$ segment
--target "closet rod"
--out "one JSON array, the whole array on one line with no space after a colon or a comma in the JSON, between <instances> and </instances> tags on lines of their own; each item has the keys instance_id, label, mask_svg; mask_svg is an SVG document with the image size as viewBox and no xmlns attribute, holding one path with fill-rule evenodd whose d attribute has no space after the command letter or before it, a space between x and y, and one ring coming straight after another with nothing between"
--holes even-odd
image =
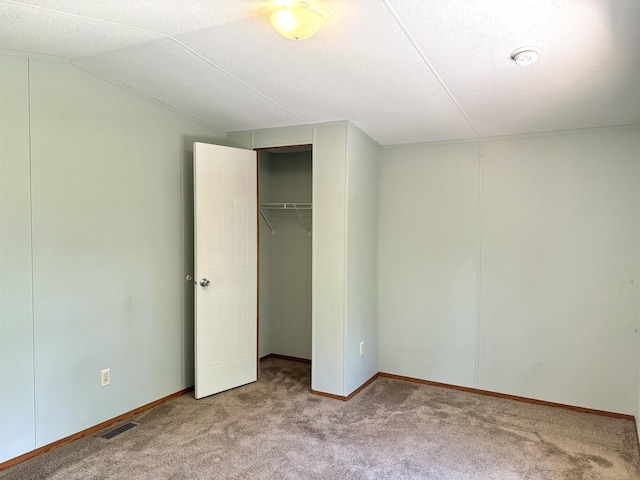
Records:
<instances>
[{"instance_id":1,"label":"closet rod","mask_svg":"<svg viewBox=\"0 0 640 480\"><path fill-rule=\"evenodd\" d=\"M262 217L265 221L271 231L272 235L275 235L275 230L264 212L264 210L286 209L295 210L302 224L310 237L311 237L311 229L302 216L300 210L312 210L312 203L261 203L259 210Z\"/></svg>"},{"instance_id":2,"label":"closet rod","mask_svg":"<svg viewBox=\"0 0 640 480\"><path fill-rule=\"evenodd\" d=\"M260 208L265 209L293 209L308 210L312 209L312 203L293 203L289 202L283 203L275 203L272 202L268 203L260 203Z\"/></svg>"}]
</instances>

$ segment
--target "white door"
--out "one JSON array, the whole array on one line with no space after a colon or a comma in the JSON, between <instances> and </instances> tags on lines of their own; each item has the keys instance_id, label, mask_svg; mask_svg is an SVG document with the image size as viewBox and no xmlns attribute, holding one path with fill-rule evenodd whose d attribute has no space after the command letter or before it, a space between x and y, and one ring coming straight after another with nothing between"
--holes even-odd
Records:
<instances>
[{"instance_id":1,"label":"white door","mask_svg":"<svg viewBox=\"0 0 640 480\"><path fill-rule=\"evenodd\" d=\"M200 398L249 383L257 380L257 155L252 151L200 143L194 143L195 295L195 397Z\"/></svg>"}]
</instances>

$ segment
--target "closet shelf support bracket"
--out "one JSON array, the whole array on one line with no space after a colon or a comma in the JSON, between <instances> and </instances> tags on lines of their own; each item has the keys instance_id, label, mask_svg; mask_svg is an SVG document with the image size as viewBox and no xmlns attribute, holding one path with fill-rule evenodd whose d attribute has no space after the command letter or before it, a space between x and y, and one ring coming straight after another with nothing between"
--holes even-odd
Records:
<instances>
[{"instance_id":1,"label":"closet shelf support bracket","mask_svg":"<svg viewBox=\"0 0 640 480\"><path fill-rule=\"evenodd\" d=\"M309 237L311 237L311 230L309 226L306 223L299 211L297 206L294 203L293 206L299 218L308 234Z\"/></svg>"},{"instance_id":2,"label":"closet shelf support bracket","mask_svg":"<svg viewBox=\"0 0 640 480\"><path fill-rule=\"evenodd\" d=\"M264 219L268 226L271 231L272 235L275 235L275 230L270 222L267 218L265 214L261 208L259 210L262 217Z\"/></svg>"}]
</instances>

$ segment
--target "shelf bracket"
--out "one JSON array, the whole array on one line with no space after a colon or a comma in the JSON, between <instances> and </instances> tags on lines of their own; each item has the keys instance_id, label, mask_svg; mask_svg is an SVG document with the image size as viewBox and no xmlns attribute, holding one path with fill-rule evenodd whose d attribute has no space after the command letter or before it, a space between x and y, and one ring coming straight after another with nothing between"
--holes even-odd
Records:
<instances>
[{"instance_id":1,"label":"shelf bracket","mask_svg":"<svg viewBox=\"0 0 640 480\"><path fill-rule=\"evenodd\" d=\"M267 218L265 214L261 208L259 209L262 217L267 224L269 228L271 231L272 235L275 235L275 231L273 227Z\"/></svg>"},{"instance_id":2,"label":"shelf bracket","mask_svg":"<svg viewBox=\"0 0 640 480\"><path fill-rule=\"evenodd\" d=\"M304 227L307 232L309 237L311 237L311 230L309 226L307 226L307 225L299 211L297 206L296 204L292 204L292 205L296 211L297 214Z\"/></svg>"}]
</instances>

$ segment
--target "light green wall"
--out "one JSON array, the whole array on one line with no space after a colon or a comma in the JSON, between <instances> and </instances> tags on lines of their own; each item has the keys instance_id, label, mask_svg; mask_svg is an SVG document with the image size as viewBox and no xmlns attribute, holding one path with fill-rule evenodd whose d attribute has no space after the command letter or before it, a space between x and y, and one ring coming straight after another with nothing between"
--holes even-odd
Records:
<instances>
[{"instance_id":1,"label":"light green wall","mask_svg":"<svg viewBox=\"0 0 640 480\"><path fill-rule=\"evenodd\" d=\"M6 243L3 224L2 257L23 255L18 272L28 277L19 290L25 301L2 313L2 393L6 388L6 365L23 367L20 408L3 402L2 412L21 425L35 425L35 439L32 428L23 428L17 437L20 447L0 452L0 461L64 437L192 385L193 381L193 289L184 278L193 272L191 145L194 140L224 143L224 135L159 104L61 61L2 55L3 115L6 99L12 98L12 125L22 124L18 135L2 133L2 220L10 212L24 228L22 248ZM111 368L111 385L101 389L98 374L103 368ZM32 189L33 242L28 241L30 218L26 193ZM16 183L14 191L4 190L5 172L10 172ZM30 178L23 142L30 137ZM0 429L1 439L12 431L4 419ZM13 353L4 349L5 343L24 347ZM20 314L27 322L19 329L13 328ZM29 103L13 101L29 92ZM33 279L29 267L31 246L33 250ZM30 311L31 284L33 288L33 316ZM22 150L9 158L4 152ZM3 262L3 301L5 283Z\"/></svg>"},{"instance_id":2,"label":"light green wall","mask_svg":"<svg viewBox=\"0 0 640 480\"><path fill-rule=\"evenodd\" d=\"M33 341L31 230L29 143L28 86L28 59L23 57L0 57L0 462L35 448Z\"/></svg>"},{"instance_id":3,"label":"light green wall","mask_svg":"<svg viewBox=\"0 0 640 480\"><path fill-rule=\"evenodd\" d=\"M637 310L638 314L636 332L636 340L638 355L638 385L636 401L637 406L635 416L636 424L636 428L638 432L638 438L640 438L640 334L640 288L639 293L637 299ZM637 156L640 160L640 140L637 147Z\"/></svg>"},{"instance_id":4,"label":"light green wall","mask_svg":"<svg viewBox=\"0 0 640 480\"><path fill-rule=\"evenodd\" d=\"M379 371L378 312L378 255L379 187L380 147L353 125L349 125L347 141L347 167L348 201L346 301L345 368L345 395L349 395ZM364 342L364 355L360 356L360 342Z\"/></svg>"},{"instance_id":5,"label":"light green wall","mask_svg":"<svg viewBox=\"0 0 640 480\"><path fill-rule=\"evenodd\" d=\"M312 375L312 386L313 390L339 395L345 395L345 358L344 345L345 331L346 241L347 200L346 195L346 123L316 127L313 160L313 297L312 314L313 318Z\"/></svg>"},{"instance_id":6,"label":"light green wall","mask_svg":"<svg viewBox=\"0 0 640 480\"><path fill-rule=\"evenodd\" d=\"M477 289L477 276L479 176L478 143L454 144L388 148L383 150L380 226L380 369L385 372L475 388Z\"/></svg>"},{"instance_id":7,"label":"light green wall","mask_svg":"<svg viewBox=\"0 0 640 480\"><path fill-rule=\"evenodd\" d=\"M638 344L637 338L640 259L640 159L637 154L640 144L640 129L491 141L483 144L481 269L480 276L478 384L483 389L603 410L632 414L636 405Z\"/></svg>"},{"instance_id":8,"label":"light green wall","mask_svg":"<svg viewBox=\"0 0 640 480\"><path fill-rule=\"evenodd\" d=\"M636 424L636 428L638 432L638 438L640 438L640 365L638 369L639 373L638 383L637 402L637 407L635 415ZM640 354L639 356L639 363L640 361Z\"/></svg>"},{"instance_id":9,"label":"light green wall","mask_svg":"<svg viewBox=\"0 0 640 480\"><path fill-rule=\"evenodd\" d=\"M636 412L638 392L638 304L640 265L640 129L628 128L502 138L482 141L385 148L383 158L380 260L381 371L565 404L628 414Z\"/></svg>"}]
</instances>

